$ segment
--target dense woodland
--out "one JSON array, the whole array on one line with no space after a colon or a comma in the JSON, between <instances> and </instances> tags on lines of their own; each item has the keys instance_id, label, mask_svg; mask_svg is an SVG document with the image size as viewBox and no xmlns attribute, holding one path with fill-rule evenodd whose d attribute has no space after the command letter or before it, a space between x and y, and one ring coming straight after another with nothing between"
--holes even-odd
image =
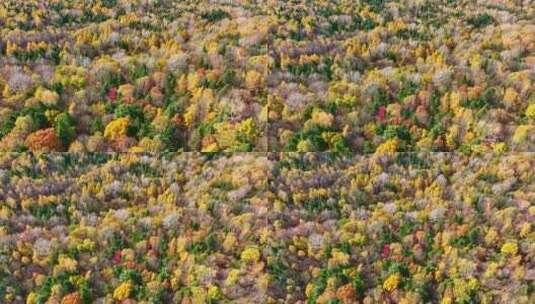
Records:
<instances>
[{"instance_id":1,"label":"dense woodland","mask_svg":"<svg viewBox=\"0 0 535 304\"><path fill-rule=\"evenodd\" d=\"M96 0L0 0L0 304L121 304L178 303L182 304L251 303L346 304L361 303L414 304L535 303L535 2L528 0Z\"/></svg>"}]
</instances>

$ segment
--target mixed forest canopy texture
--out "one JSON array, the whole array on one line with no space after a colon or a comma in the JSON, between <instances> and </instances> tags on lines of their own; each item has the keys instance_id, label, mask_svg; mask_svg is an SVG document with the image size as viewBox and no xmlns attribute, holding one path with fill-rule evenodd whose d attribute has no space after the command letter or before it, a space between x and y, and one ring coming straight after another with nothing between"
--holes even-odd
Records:
<instances>
[{"instance_id":1,"label":"mixed forest canopy texture","mask_svg":"<svg viewBox=\"0 0 535 304\"><path fill-rule=\"evenodd\" d=\"M0 304L16 304L224 304L354 304L431 304L535 304L535 0L0 0Z\"/></svg>"},{"instance_id":2,"label":"mixed forest canopy texture","mask_svg":"<svg viewBox=\"0 0 535 304\"><path fill-rule=\"evenodd\" d=\"M535 175L535 157L529 153L487 154L473 157L458 153L410 153L339 156L329 153L242 153L212 155L188 153L153 156L140 154L50 154L4 153L0 159L0 292L4 303L378 303L532 303L535 277Z\"/></svg>"},{"instance_id":3,"label":"mixed forest canopy texture","mask_svg":"<svg viewBox=\"0 0 535 304\"><path fill-rule=\"evenodd\" d=\"M288 1L60 0L4 0L0 5L0 151L143 152L178 151L326 151L368 153L376 151L530 151L534 148L535 96L535 4L531 1L444 1L434 0L398 1L374 0Z\"/></svg>"}]
</instances>

